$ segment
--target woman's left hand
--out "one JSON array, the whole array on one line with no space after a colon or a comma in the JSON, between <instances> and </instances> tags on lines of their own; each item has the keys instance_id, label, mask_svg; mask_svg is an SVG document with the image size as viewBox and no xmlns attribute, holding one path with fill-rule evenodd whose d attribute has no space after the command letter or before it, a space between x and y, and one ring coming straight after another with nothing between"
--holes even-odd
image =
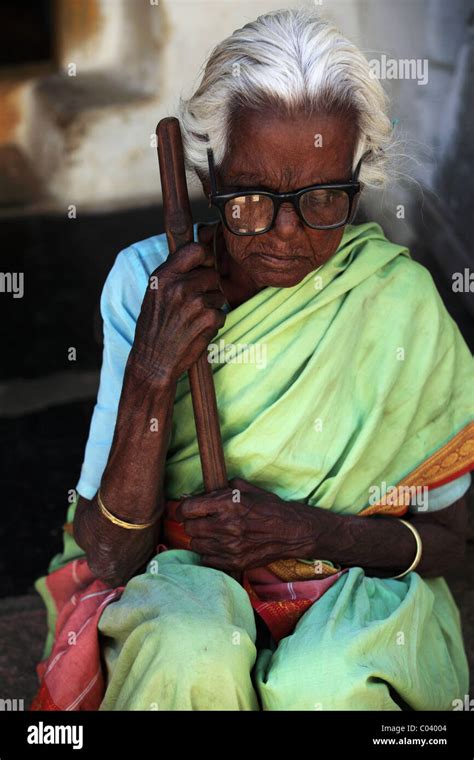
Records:
<instances>
[{"instance_id":1,"label":"woman's left hand","mask_svg":"<svg viewBox=\"0 0 474 760\"><path fill-rule=\"evenodd\" d=\"M184 531L191 539L190 549L201 555L203 563L217 569L237 571L263 566L273 561L287 557L304 556L304 547L308 547L308 533L311 529L307 505L287 501L238 477L229 482L229 487L184 499L177 508L176 519L184 524Z\"/></svg>"}]
</instances>

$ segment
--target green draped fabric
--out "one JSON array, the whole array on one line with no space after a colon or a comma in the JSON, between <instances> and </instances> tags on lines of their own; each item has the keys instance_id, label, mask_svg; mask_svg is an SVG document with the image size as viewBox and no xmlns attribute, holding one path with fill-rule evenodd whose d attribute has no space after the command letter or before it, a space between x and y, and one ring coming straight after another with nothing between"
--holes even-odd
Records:
<instances>
[{"instance_id":1,"label":"green draped fabric","mask_svg":"<svg viewBox=\"0 0 474 760\"><path fill-rule=\"evenodd\" d=\"M472 387L474 361L458 329L445 308L428 271L411 259L407 249L389 242L377 223L347 227L336 254L325 264L293 288L266 288L228 314L225 324L213 342L245 346L257 345L268 363L212 363L229 478L239 476L286 499L304 500L308 503L351 515L369 504L369 487L385 482L394 485L474 419ZM183 375L178 386L166 481L167 494L170 498L203 491L188 379Z\"/></svg>"}]
</instances>

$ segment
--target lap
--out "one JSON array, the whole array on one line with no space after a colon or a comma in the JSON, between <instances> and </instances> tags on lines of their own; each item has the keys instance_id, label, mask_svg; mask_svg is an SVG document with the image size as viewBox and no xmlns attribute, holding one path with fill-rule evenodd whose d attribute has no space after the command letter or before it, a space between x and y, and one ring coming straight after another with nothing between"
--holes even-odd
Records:
<instances>
[{"instance_id":1,"label":"lap","mask_svg":"<svg viewBox=\"0 0 474 760\"><path fill-rule=\"evenodd\" d=\"M451 701L467 692L467 668L456 608L443 579L426 582L414 572L400 582L366 577L361 568L352 568L303 614L292 633L280 641L277 647L258 649L257 632L253 608L243 587L227 573L200 565L200 555L188 550L169 550L158 555L148 564L148 571L130 580L120 600L107 606L99 622L99 630L104 639L103 649L109 676L105 703L111 709L135 709L127 706L137 704L134 692L142 691L141 704L150 702L158 682L163 685L168 675L175 685L173 706L167 709L219 709L267 709L338 710L399 710L404 701L414 709L451 709ZM210 701L215 707L200 707L187 696L201 679L213 685L201 705ZM161 686L159 700L164 700Z\"/></svg>"}]
</instances>

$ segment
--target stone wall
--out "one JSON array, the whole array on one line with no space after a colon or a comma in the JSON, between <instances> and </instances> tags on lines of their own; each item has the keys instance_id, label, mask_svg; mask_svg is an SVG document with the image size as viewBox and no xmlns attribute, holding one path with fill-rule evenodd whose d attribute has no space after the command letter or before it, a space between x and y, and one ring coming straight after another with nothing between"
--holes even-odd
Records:
<instances>
[{"instance_id":1,"label":"stone wall","mask_svg":"<svg viewBox=\"0 0 474 760\"><path fill-rule=\"evenodd\" d=\"M8 172L0 189L0 206L32 205L60 210L70 202L96 208L101 205L133 205L159 198L155 149L152 137L158 119L175 111L179 94L188 94L198 78L200 67L215 44L247 21L280 5L273 0L120 0L59 0L53 25L55 52L49 64L25 67L19 65L0 69L0 95L3 107L0 123L0 162ZM428 60L430 78L425 86L412 79L383 80L393 100L393 116L397 121L396 131L401 139L400 151L409 156L399 169L436 192L438 167L461 139L460 122L473 117L463 104L473 52L468 0L414 0L395 3L391 0L324 0L320 2L287 0L285 6L314 5L358 43L370 59L385 55L396 60L405 59ZM409 239L412 227L407 220L405 233Z\"/></svg>"}]
</instances>

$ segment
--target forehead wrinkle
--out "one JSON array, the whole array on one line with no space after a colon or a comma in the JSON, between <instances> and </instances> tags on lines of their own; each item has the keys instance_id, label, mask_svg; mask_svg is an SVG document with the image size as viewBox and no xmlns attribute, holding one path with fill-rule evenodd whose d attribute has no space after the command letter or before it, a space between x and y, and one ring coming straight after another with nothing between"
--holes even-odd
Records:
<instances>
[{"instance_id":1,"label":"forehead wrinkle","mask_svg":"<svg viewBox=\"0 0 474 760\"><path fill-rule=\"evenodd\" d=\"M297 173L291 167L282 167L276 172L269 173L267 169L260 172L252 171L229 172L226 178L227 184L236 185L242 184L242 186L246 185L250 183L256 186L263 186L277 191L282 188L285 189L297 184ZM317 182L320 180L316 177L313 182Z\"/></svg>"},{"instance_id":2,"label":"forehead wrinkle","mask_svg":"<svg viewBox=\"0 0 474 760\"><path fill-rule=\"evenodd\" d=\"M342 182L347 181L351 175L351 164L350 160L346 171L341 171L341 163L339 154L335 156L331 153L315 157L310 161L304 160L304 156L295 157L296 165L292 166L285 162L285 156L281 155L278 160L275 155L271 161L262 161L263 156L249 154L247 149L239 162L236 157L221 168L223 172L223 180L226 185L242 188L248 186L265 187L276 192L288 192L308 185ZM317 165L312 167L313 159ZM247 166L248 170L241 168Z\"/></svg>"},{"instance_id":3,"label":"forehead wrinkle","mask_svg":"<svg viewBox=\"0 0 474 760\"><path fill-rule=\"evenodd\" d=\"M296 178L297 172L288 167L284 167L278 174L274 173L270 175L264 172L260 173L253 171L230 172L226 179L226 184L245 186L251 184L258 186L267 187L278 192L282 187L284 192L297 185L304 186L314 184L321 184L347 181L348 177L340 176L327 176L335 173L326 171L321 173L316 169L311 174L307 181L302 184L296 182Z\"/></svg>"},{"instance_id":4,"label":"forehead wrinkle","mask_svg":"<svg viewBox=\"0 0 474 760\"><path fill-rule=\"evenodd\" d=\"M228 176L228 181L233 183L240 182L254 182L255 184L264 185L277 187L282 181L284 172L269 170L269 167L260 169L254 165L252 170L247 171L243 170L243 171L230 172Z\"/></svg>"}]
</instances>

